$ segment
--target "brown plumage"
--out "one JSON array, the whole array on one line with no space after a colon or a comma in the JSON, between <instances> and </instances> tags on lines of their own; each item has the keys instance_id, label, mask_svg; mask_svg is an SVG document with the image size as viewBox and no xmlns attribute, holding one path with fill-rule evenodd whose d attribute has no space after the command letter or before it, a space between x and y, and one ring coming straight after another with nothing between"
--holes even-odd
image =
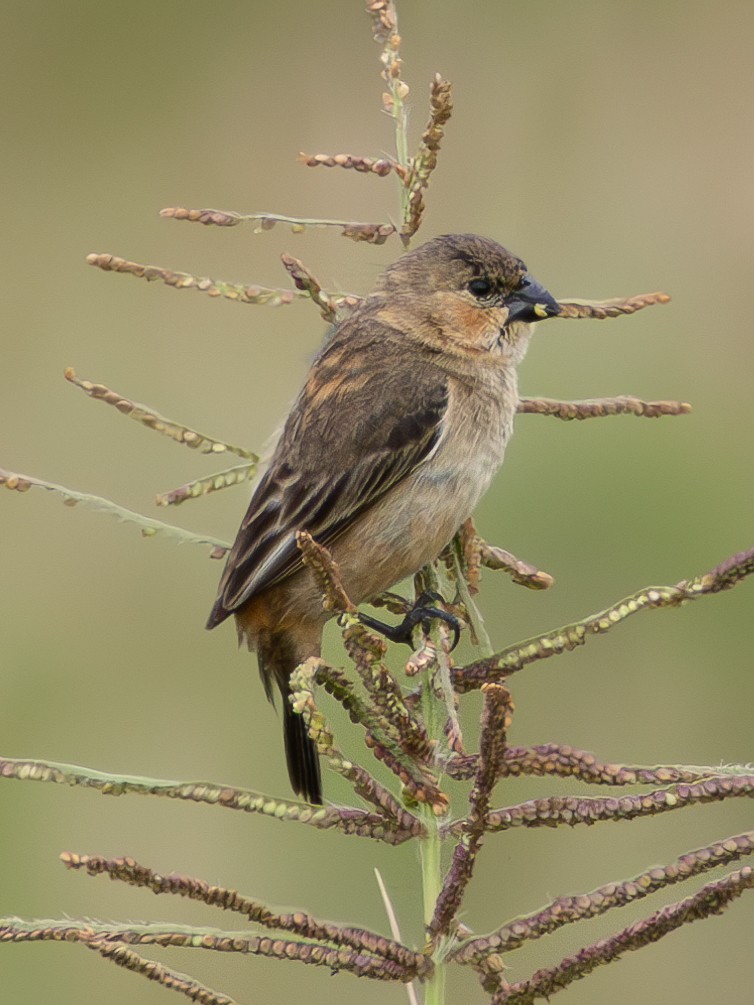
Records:
<instances>
[{"instance_id":1,"label":"brown plumage","mask_svg":"<svg viewBox=\"0 0 754 1005\"><path fill-rule=\"evenodd\" d=\"M559 305L530 277L522 261L491 240L471 235L447 235L404 255L386 270L371 294L336 328L316 359L289 415L267 472L258 484L227 561L207 627L212 628L234 613L239 634L256 653L268 699L276 684L282 694L287 762L293 789L313 803L322 802L318 757L301 716L293 712L289 700L289 677L299 663L320 653L322 629L328 617L313 579L303 567L294 534L303 529L332 552L348 594L357 604L370 599L433 560L474 508L503 459L518 400L516 367L525 354L533 321L556 314Z\"/></svg>"}]
</instances>

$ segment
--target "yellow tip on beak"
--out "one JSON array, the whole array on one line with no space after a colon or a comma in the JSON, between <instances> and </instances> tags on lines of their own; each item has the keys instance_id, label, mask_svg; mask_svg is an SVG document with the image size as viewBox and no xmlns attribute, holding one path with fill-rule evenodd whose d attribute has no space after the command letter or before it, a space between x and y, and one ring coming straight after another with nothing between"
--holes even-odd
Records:
<instances>
[{"instance_id":1,"label":"yellow tip on beak","mask_svg":"<svg viewBox=\"0 0 754 1005\"><path fill-rule=\"evenodd\" d=\"M547 309L545 305L538 303L533 306L534 313L541 318L546 318L550 316Z\"/></svg>"}]
</instances>

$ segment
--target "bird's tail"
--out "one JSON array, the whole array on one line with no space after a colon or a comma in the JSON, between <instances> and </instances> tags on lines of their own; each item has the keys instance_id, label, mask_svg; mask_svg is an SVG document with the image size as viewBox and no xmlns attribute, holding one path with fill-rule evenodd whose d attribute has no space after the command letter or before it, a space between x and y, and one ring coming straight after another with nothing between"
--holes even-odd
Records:
<instances>
[{"instance_id":1,"label":"bird's tail","mask_svg":"<svg viewBox=\"0 0 754 1005\"><path fill-rule=\"evenodd\" d=\"M295 792L313 804L322 804L322 786L318 753L314 743L308 734L304 716L294 711L288 698L288 693L283 695L284 737L287 764L290 781Z\"/></svg>"},{"instance_id":2,"label":"bird's tail","mask_svg":"<svg viewBox=\"0 0 754 1005\"><path fill-rule=\"evenodd\" d=\"M301 660L297 659L289 638L281 634L258 638L258 657L260 672L268 699L273 699L273 682L277 684L282 696L285 751L290 782L295 792L311 803L321 805L323 801L321 776L318 753L315 744L308 733L304 717L293 710L290 701L290 677Z\"/></svg>"}]
</instances>

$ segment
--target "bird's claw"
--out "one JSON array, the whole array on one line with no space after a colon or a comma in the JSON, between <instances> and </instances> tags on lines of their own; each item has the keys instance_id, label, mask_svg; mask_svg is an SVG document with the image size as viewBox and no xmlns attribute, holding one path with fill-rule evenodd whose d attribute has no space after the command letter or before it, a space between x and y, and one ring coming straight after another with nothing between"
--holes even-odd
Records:
<instances>
[{"instance_id":1,"label":"bird's claw","mask_svg":"<svg viewBox=\"0 0 754 1005\"><path fill-rule=\"evenodd\" d=\"M367 627L374 629L391 641L413 646L413 629L419 624L423 624L434 619L443 621L450 626L453 632L453 641L450 648L451 652L455 649L460 639L461 624L458 618L441 608L424 606L430 602L442 601L441 597L435 593L428 592L421 595L417 600L415 605L398 625L394 626L389 625L361 612L358 615L360 621Z\"/></svg>"}]
</instances>

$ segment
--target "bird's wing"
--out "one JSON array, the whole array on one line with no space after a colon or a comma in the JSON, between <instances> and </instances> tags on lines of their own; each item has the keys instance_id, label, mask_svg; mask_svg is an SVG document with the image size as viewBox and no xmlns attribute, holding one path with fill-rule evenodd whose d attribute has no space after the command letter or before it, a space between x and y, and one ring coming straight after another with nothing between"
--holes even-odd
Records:
<instances>
[{"instance_id":1,"label":"bird's wing","mask_svg":"<svg viewBox=\"0 0 754 1005\"><path fill-rule=\"evenodd\" d=\"M448 382L441 370L417 359L415 365L395 366L398 357L377 340L357 348L340 339L340 345L330 346L315 364L285 426L268 471L258 485L230 553L208 627L213 627L265 588L293 574L302 564L295 537L296 531L307 530L316 541L328 546L362 514L426 459L438 442L448 401Z\"/></svg>"}]
</instances>

